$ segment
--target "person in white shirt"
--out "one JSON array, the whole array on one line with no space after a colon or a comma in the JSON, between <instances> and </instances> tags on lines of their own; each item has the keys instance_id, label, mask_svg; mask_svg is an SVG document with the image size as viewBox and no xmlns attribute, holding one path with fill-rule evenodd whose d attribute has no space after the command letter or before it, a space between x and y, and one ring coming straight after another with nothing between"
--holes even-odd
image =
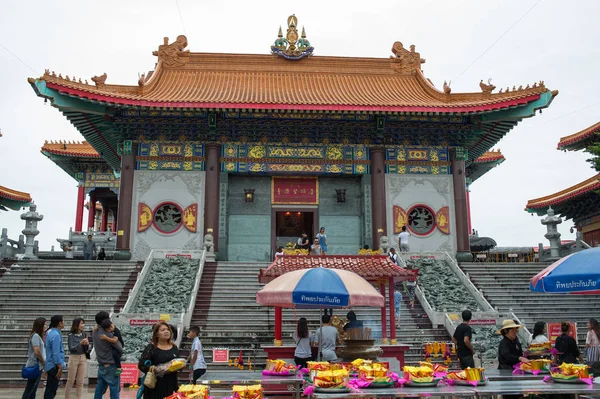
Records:
<instances>
[{"instance_id":1,"label":"person in white shirt","mask_svg":"<svg viewBox=\"0 0 600 399\"><path fill-rule=\"evenodd\" d=\"M408 252L410 249L408 243L408 238L410 234L407 230L406 226L402 226L402 230L400 234L399 232L398 238L399 242L400 252Z\"/></svg>"},{"instance_id":2,"label":"person in white shirt","mask_svg":"<svg viewBox=\"0 0 600 399\"><path fill-rule=\"evenodd\" d=\"M300 318L298 322L297 329L292 335L293 340L296 344L296 347L294 355L294 360L296 365L301 369L307 367L307 362L313 360L311 345L313 338L309 333L307 319L305 318Z\"/></svg>"},{"instance_id":3,"label":"person in white shirt","mask_svg":"<svg viewBox=\"0 0 600 399\"><path fill-rule=\"evenodd\" d=\"M531 339L531 344L538 344L545 343L549 341L546 335L547 333L547 327L546 323L542 321L539 321L535 323Z\"/></svg>"},{"instance_id":4,"label":"person in white shirt","mask_svg":"<svg viewBox=\"0 0 600 399\"><path fill-rule=\"evenodd\" d=\"M192 326L187 336L188 338L193 340L192 343L192 347L190 355L190 366L193 370L193 383L196 384L196 382L200 377L206 373L207 367L203 354L202 349L202 345L199 338L200 329L196 326Z\"/></svg>"},{"instance_id":5,"label":"person in white shirt","mask_svg":"<svg viewBox=\"0 0 600 399\"><path fill-rule=\"evenodd\" d=\"M284 250L281 246L277 248L275 255L276 257L281 256L285 255L284 254Z\"/></svg>"},{"instance_id":6,"label":"person in white shirt","mask_svg":"<svg viewBox=\"0 0 600 399\"><path fill-rule=\"evenodd\" d=\"M65 258L68 259L74 259L73 245L72 241L69 241L68 244L64 244L63 247L64 252L65 250Z\"/></svg>"}]
</instances>

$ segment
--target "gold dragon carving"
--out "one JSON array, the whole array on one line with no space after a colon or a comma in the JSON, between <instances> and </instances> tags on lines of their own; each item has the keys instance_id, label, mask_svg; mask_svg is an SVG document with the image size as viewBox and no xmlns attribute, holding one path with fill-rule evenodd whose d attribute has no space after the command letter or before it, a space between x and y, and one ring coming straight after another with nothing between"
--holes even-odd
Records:
<instances>
[{"instance_id":1,"label":"gold dragon carving","mask_svg":"<svg viewBox=\"0 0 600 399\"><path fill-rule=\"evenodd\" d=\"M164 37L164 43L158 47L158 51L154 51L153 55L157 56L159 60L169 67L177 67L185 65L189 60L190 52L189 50L183 51L188 44L186 36L180 34L173 43L169 44L168 41L168 37Z\"/></svg>"}]
</instances>

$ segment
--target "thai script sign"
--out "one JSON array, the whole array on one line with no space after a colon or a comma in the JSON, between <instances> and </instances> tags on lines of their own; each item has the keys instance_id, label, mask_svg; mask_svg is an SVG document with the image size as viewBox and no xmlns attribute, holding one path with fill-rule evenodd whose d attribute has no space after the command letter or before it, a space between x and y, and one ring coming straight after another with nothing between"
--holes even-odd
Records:
<instances>
[{"instance_id":1,"label":"thai script sign","mask_svg":"<svg viewBox=\"0 0 600 399\"><path fill-rule=\"evenodd\" d=\"M122 372L120 375L120 383L122 387L124 384L137 385L139 376L139 370L137 367L137 363L121 363Z\"/></svg>"},{"instance_id":2,"label":"thai script sign","mask_svg":"<svg viewBox=\"0 0 600 399\"><path fill-rule=\"evenodd\" d=\"M213 355L213 363L228 363L229 359L229 349L223 348L214 348L212 349Z\"/></svg>"},{"instance_id":3,"label":"thai script sign","mask_svg":"<svg viewBox=\"0 0 600 399\"><path fill-rule=\"evenodd\" d=\"M314 205L318 204L318 178L310 177L305 178L301 177L294 178L282 177L272 177L272 204L305 204Z\"/></svg>"}]
</instances>

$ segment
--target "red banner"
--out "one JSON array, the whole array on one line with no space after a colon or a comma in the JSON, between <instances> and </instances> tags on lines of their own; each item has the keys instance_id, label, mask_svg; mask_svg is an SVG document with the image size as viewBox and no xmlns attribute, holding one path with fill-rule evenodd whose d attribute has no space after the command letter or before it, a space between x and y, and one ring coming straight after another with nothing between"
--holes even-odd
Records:
<instances>
[{"instance_id":1,"label":"red banner","mask_svg":"<svg viewBox=\"0 0 600 399\"><path fill-rule=\"evenodd\" d=\"M133 385L137 385L139 376L139 370L136 363L121 363L122 372L120 375L120 383L122 386L126 383Z\"/></svg>"},{"instance_id":2,"label":"red banner","mask_svg":"<svg viewBox=\"0 0 600 399\"><path fill-rule=\"evenodd\" d=\"M561 326L561 322L547 322L547 330L548 338L553 345L554 345L557 337L562 335ZM577 330L576 326L573 322L569 322L570 326L569 330L568 335L574 338L577 343Z\"/></svg>"},{"instance_id":3,"label":"red banner","mask_svg":"<svg viewBox=\"0 0 600 399\"><path fill-rule=\"evenodd\" d=\"M272 204L297 204L314 205L318 204L318 179L315 177L298 178L280 177L272 177Z\"/></svg>"},{"instance_id":4,"label":"red banner","mask_svg":"<svg viewBox=\"0 0 600 399\"><path fill-rule=\"evenodd\" d=\"M227 363L229 360L229 349L212 349L213 353L213 363Z\"/></svg>"}]
</instances>

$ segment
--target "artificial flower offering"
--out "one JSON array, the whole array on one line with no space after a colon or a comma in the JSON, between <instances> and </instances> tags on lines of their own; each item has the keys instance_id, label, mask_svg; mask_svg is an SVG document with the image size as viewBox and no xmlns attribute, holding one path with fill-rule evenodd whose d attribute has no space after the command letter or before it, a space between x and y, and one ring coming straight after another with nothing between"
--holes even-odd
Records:
<instances>
[{"instance_id":1,"label":"artificial flower offering","mask_svg":"<svg viewBox=\"0 0 600 399\"><path fill-rule=\"evenodd\" d=\"M534 343L530 344L529 349L528 347L529 352L542 352L549 351L552 347L552 346L551 342L546 342L544 343Z\"/></svg>"},{"instance_id":2,"label":"artificial flower offering","mask_svg":"<svg viewBox=\"0 0 600 399\"><path fill-rule=\"evenodd\" d=\"M373 362L369 364L364 363L360 366L358 370L360 378L371 381L379 383L386 383L391 381L388 375L389 371L387 367L384 363Z\"/></svg>"},{"instance_id":3,"label":"artificial flower offering","mask_svg":"<svg viewBox=\"0 0 600 399\"><path fill-rule=\"evenodd\" d=\"M485 384L486 380L483 368L469 368L459 371L451 371L446 374L446 379L457 385L471 385L476 386Z\"/></svg>"},{"instance_id":4,"label":"artificial flower offering","mask_svg":"<svg viewBox=\"0 0 600 399\"><path fill-rule=\"evenodd\" d=\"M232 387L233 397L235 399L263 399L263 392L262 385L258 384L257 385L245 386L239 385L235 385Z\"/></svg>"},{"instance_id":5,"label":"artificial flower offering","mask_svg":"<svg viewBox=\"0 0 600 399\"><path fill-rule=\"evenodd\" d=\"M161 377L166 374L173 373L183 368L186 364L186 360L182 358L178 358L165 363L160 364L155 367L155 372L158 377Z\"/></svg>"},{"instance_id":6,"label":"artificial flower offering","mask_svg":"<svg viewBox=\"0 0 600 399\"><path fill-rule=\"evenodd\" d=\"M296 366L293 364L287 364L286 361L278 359L274 360L267 359L266 366L262 373L264 375L275 375L279 376L290 375L295 375L297 370Z\"/></svg>"},{"instance_id":7,"label":"artificial flower offering","mask_svg":"<svg viewBox=\"0 0 600 399\"><path fill-rule=\"evenodd\" d=\"M193 384L184 384L179 387L178 393L184 394L184 398L189 399L208 399L209 395L209 387L205 385Z\"/></svg>"},{"instance_id":8,"label":"artificial flower offering","mask_svg":"<svg viewBox=\"0 0 600 399\"><path fill-rule=\"evenodd\" d=\"M349 381L349 371L346 369L340 369L338 370L319 371L316 375L313 380L316 387L324 389L336 389L345 388Z\"/></svg>"},{"instance_id":9,"label":"artificial flower offering","mask_svg":"<svg viewBox=\"0 0 600 399\"><path fill-rule=\"evenodd\" d=\"M434 371L432 367L428 366L404 366L403 368L404 374L404 378L408 380L414 381L420 383L426 383L433 382L434 376Z\"/></svg>"},{"instance_id":10,"label":"artificial flower offering","mask_svg":"<svg viewBox=\"0 0 600 399\"><path fill-rule=\"evenodd\" d=\"M560 366L551 370L551 375L553 379L578 379L589 378L589 366L585 365L566 363L562 363Z\"/></svg>"}]
</instances>

